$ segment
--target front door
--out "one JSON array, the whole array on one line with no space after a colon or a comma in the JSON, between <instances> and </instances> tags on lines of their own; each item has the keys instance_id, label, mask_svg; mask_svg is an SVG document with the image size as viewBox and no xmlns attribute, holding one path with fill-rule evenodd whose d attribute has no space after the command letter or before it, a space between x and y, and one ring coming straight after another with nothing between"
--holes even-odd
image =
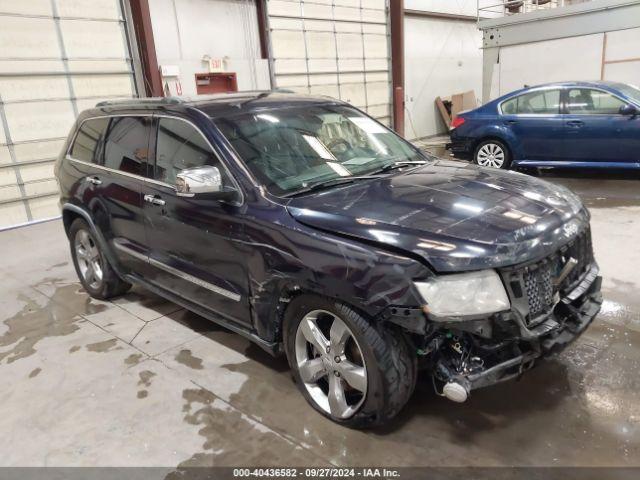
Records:
<instances>
[{"instance_id":1,"label":"front door","mask_svg":"<svg viewBox=\"0 0 640 480\"><path fill-rule=\"evenodd\" d=\"M143 192L146 228L150 247L150 263L153 270L150 281L199 305L214 311L228 319L246 326L250 325L248 276L246 265L246 245L243 241L242 215L238 206L197 196L191 197L178 196L174 187L177 173L184 169L205 165L213 165L219 167L226 181L231 181L226 169L201 132L190 122L172 117L158 117L155 121L154 145L156 162L152 177L146 184Z\"/></svg>"},{"instance_id":2,"label":"front door","mask_svg":"<svg viewBox=\"0 0 640 480\"><path fill-rule=\"evenodd\" d=\"M592 163L597 162L631 163L640 162L640 118L636 116L626 116L619 113L620 108L626 103L606 91L588 88L572 88L567 90L565 102L566 106L565 125L565 140L564 151L567 160Z\"/></svg>"}]
</instances>

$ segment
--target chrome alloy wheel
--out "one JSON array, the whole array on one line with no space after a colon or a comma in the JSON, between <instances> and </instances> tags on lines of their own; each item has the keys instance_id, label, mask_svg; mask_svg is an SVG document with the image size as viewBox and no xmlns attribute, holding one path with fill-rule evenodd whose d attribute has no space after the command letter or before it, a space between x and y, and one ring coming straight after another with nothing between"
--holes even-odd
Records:
<instances>
[{"instance_id":1,"label":"chrome alloy wheel","mask_svg":"<svg viewBox=\"0 0 640 480\"><path fill-rule=\"evenodd\" d=\"M103 280L103 276L102 259L98 247L89 232L83 228L77 231L74 241L74 246L76 254L78 266L83 279L92 289L99 289Z\"/></svg>"},{"instance_id":2,"label":"chrome alloy wheel","mask_svg":"<svg viewBox=\"0 0 640 480\"><path fill-rule=\"evenodd\" d=\"M481 166L500 168L502 167L505 161L505 153L503 149L500 145L493 143L487 143L478 150L477 157L477 164Z\"/></svg>"},{"instance_id":3,"label":"chrome alloy wheel","mask_svg":"<svg viewBox=\"0 0 640 480\"><path fill-rule=\"evenodd\" d=\"M315 310L306 314L299 324L296 332L295 345L296 362L300 376L310 396L321 409L339 419L346 419L354 415L364 403L367 391L367 372L363 354L351 330L339 317L325 310Z\"/></svg>"}]
</instances>

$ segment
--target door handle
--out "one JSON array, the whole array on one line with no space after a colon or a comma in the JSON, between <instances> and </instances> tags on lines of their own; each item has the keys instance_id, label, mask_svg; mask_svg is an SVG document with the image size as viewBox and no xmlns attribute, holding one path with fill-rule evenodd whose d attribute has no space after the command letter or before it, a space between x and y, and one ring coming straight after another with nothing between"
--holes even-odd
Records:
<instances>
[{"instance_id":1,"label":"door handle","mask_svg":"<svg viewBox=\"0 0 640 480\"><path fill-rule=\"evenodd\" d=\"M166 202L160 198L156 196L149 194L147 194L143 196L144 200L144 201L152 204L160 206L164 206Z\"/></svg>"},{"instance_id":2,"label":"door handle","mask_svg":"<svg viewBox=\"0 0 640 480\"><path fill-rule=\"evenodd\" d=\"M509 125L513 125L517 123L517 120L508 120L504 122L506 123L505 124Z\"/></svg>"},{"instance_id":3,"label":"door handle","mask_svg":"<svg viewBox=\"0 0 640 480\"><path fill-rule=\"evenodd\" d=\"M101 185L102 183L102 181L96 177L88 177L87 176L86 181L94 185Z\"/></svg>"},{"instance_id":4,"label":"door handle","mask_svg":"<svg viewBox=\"0 0 640 480\"><path fill-rule=\"evenodd\" d=\"M571 127L578 128L582 127L584 124L584 122L583 121L575 120L573 121L568 121L567 120L566 125Z\"/></svg>"}]
</instances>

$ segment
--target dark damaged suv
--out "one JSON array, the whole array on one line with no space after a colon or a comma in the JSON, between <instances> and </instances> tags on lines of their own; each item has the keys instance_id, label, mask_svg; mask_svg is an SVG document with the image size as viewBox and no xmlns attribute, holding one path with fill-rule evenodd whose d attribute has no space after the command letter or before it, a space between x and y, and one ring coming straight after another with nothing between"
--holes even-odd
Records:
<instances>
[{"instance_id":1,"label":"dark damaged suv","mask_svg":"<svg viewBox=\"0 0 640 480\"><path fill-rule=\"evenodd\" d=\"M437 393L462 403L474 389L516 377L532 367L538 359L558 351L582 333L599 311L601 300L598 267L593 256L587 209L571 191L518 173L496 171L429 157L356 108L329 98L260 92L199 98L192 101L171 98L102 103L80 115L56 166L64 222L75 267L85 290L100 300L123 294L134 282L246 337L272 353L285 352L301 392L315 409L340 424L361 426L384 423L400 411L413 392L419 368L431 373Z\"/></svg>"}]
</instances>

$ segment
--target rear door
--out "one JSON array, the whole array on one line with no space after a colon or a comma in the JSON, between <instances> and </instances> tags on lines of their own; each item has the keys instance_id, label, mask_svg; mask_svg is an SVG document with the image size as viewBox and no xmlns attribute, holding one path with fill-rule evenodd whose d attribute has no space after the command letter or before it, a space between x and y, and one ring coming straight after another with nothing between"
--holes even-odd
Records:
<instances>
[{"instance_id":1,"label":"rear door","mask_svg":"<svg viewBox=\"0 0 640 480\"><path fill-rule=\"evenodd\" d=\"M640 161L640 118L636 116L626 116L619 113L620 108L626 103L612 94L603 90L583 87L566 89L565 106L565 127L566 137L564 149L566 159L571 161L594 163L598 162L631 163Z\"/></svg>"},{"instance_id":2,"label":"rear door","mask_svg":"<svg viewBox=\"0 0 640 480\"><path fill-rule=\"evenodd\" d=\"M71 196L77 198L84 205L93 205L96 201L96 197L100 191L99 187L102 183L106 174L103 166L103 156L104 140L110 121L109 117L87 119L82 122L67 156L68 160L68 175L58 176L63 181L71 180L74 184L62 185L62 190L70 192ZM60 168L67 168L63 161Z\"/></svg>"},{"instance_id":3,"label":"rear door","mask_svg":"<svg viewBox=\"0 0 640 480\"><path fill-rule=\"evenodd\" d=\"M102 167L103 172L99 176L100 184L95 187L98 193L96 200L97 204L92 207L95 219L113 248L115 254L124 267L143 276L147 268L148 245L144 225L142 190L149 165L149 144L152 122L152 116L116 116L111 118L105 138Z\"/></svg>"},{"instance_id":4,"label":"rear door","mask_svg":"<svg viewBox=\"0 0 640 480\"><path fill-rule=\"evenodd\" d=\"M143 192L145 219L150 248L151 281L156 284L244 326L250 326L249 289L247 268L248 248L243 239L243 215L240 207L199 196L190 197L178 196L174 187L177 173L184 169L207 165L217 166L223 175L224 182L232 182L230 175L224 165L203 134L189 121L175 117L159 117L155 119L155 131L153 143L156 159L152 177L146 184Z\"/></svg>"},{"instance_id":5,"label":"rear door","mask_svg":"<svg viewBox=\"0 0 640 480\"><path fill-rule=\"evenodd\" d=\"M532 91L504 101L500 106L502 114L501 119L505 126L512 131L517 140L514 154L516 159L520 160L543 161L554 161L562 159L562 150L564 131L563 119L560 113L560 89L543 89Z\"/></svg>"}]
</instances>

